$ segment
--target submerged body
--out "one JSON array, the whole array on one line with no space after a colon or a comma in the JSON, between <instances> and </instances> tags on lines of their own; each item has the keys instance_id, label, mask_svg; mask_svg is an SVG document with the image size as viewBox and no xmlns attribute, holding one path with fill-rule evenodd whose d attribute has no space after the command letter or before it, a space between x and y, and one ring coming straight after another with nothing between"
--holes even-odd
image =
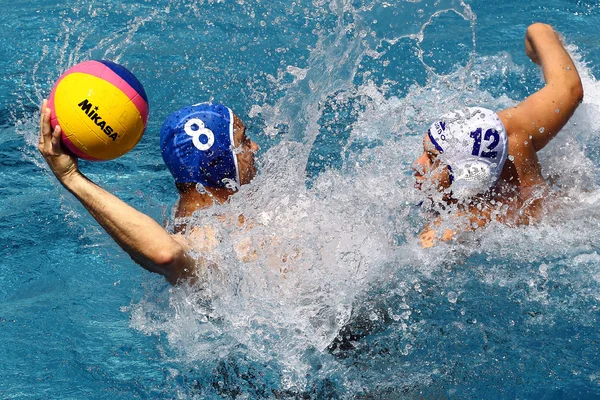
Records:
<instances>
[{"instance_id":1,"label":"submerged body","mask_svg":"<svg viewBox=\"0 0 600 400\"><path fill-rule=\"evenodd\" d=\"M490 182L486 188L467 198L459 198L453 195L453 188L458 185L453 181L452 172L444 162L443 152L432 143L430 135L425 135L423 152L413 166L418 188L430 187L441 195L442 208L452 210L449 215L437 219L423 229L420 236L422 247L431 247L438 239L451 240L460 231L471 230L484 226L493 219L508 224L528 224L541 218L543 200L547 193L548 186L543 177L537 153L553 139L568 121L583 99L583 89L579 75L572 60L557 33L548 25L537 23L527 29L525 41L526 52L532 61L541 66L546 84L543 88L530 96L516 106L496 113L506 133L507 154L496 180ZM479 139L471 132L466 132L475 141ZM450 223L450 219L456 219L459 223ZM444 223L453 227L443 227Z\"/></svg>"}]
</instances>

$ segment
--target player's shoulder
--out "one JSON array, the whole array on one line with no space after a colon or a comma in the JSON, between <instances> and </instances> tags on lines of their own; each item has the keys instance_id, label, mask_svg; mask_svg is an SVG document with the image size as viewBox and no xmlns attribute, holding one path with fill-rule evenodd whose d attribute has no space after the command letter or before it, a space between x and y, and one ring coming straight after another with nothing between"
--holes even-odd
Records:
<instances>
[{"instance_id":1,"label":"player's shoulder","mask_svg":"<svg viewBox=\"0 0 600 400\"><path fill-rule=\"evenodd\" d=\"M524 130L522 126L522 116L520 115L520 111L517 106L515 106L496 112L501 121L505 129L508 138L514 138L520 136Z\"/></svg>"},{"instance_id":2,"label":"player's shoulder","mask_svg":"<svg viewBox=\"0 0 600 400\"><path fill-rule=\"evenodd\" d=\"M184 231L172 234L173 239L174 239L189 250L192 250L198 252L205 252L214 250L217 246L219 242L217 230L212 226L205 226L197 225L190 227Z\"/></svg>"}]
</instances>

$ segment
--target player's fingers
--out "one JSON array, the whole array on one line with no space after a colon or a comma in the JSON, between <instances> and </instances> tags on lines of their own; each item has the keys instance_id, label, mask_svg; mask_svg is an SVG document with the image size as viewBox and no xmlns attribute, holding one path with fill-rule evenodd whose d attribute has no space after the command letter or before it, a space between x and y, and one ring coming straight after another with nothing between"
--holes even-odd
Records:
<instances>
[{"instance_id":1,"label":"player's fingers","mask_svg":"<svg viewBox=\"0 0 600 400\"><path fill-rule=\"evenodd\" d=\"M40 108L40 120L39 124L40 126L39 139L39 144L43 144L45 140L43 133L44 122L45 114L47 106L47 101L48 100L44 99Z\"/></svg>"},{"instance_id":2,"label":"player's fingers","mask_svg":"<svg viewBox=\"0 0 600 400\"><path fill-rule=\"evenodd\" d=\"M42 119L41 126L41 133L43 137L44 140L51 140L52 130L50 119L51 112L49 108L45 108Z\"/></svg>"},{"instance_id":3,"label":"player's fingers","mask_svg":"<svg viewBox=\"0 0 600 400\"><path fill-rule=\"evenodd\" d=\"M57 125L52 133L51 142L52 146L52 150L55 155L62 154L62 150L60 138L61 138L61 126Z\"/></svg>"}]
</instances>

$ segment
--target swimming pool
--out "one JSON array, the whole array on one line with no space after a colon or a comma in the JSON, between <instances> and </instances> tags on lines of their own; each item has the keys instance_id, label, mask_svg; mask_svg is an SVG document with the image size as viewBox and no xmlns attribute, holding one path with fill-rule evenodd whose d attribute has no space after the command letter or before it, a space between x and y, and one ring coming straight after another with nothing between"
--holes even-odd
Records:
<instances>
[{"instance_id":1,"label":"swimming pool","mask_svg":"<svg viewBox=\"0 0 600 400\"><path fill-rule=\"evenodd\" d=\"M599 125L600 7L595 1L551 0L489 2L484 0L308 1L270 2L255 0L54 2L1 0L0 66L6 71L0 85L0 194L0 282L0 398L124 398L451 398L590 399L600 397L600 256ZM230 105L246 123L249 135L261 145L259 177L228 205L199 216L200 223L215 224L218 216L243 214L258 223L247 235L268 245L270 258L240 264L231 253L232 240L224 239L216 253L222 270L209 276L201 288L170 288L162 278L141 270L101 230L84 210L49 174L36 150L37 107L61 72L73 63L91 58L109 58L126 66L143 82L150 101L150 122L144 138L132 152L110 163L80 163L88 177L159 221L169 220L176 193L158 149L158 131L166 115L191 102L214 100ZM523 34L532 21L547 21L563 34L583 78L586 97L571 122L541 156L545 174L552 177L559 197L555 210L538 226L515 228L493 225L462 243L422 251L414 239L423 223L409 166L419 151L420 133L438 113L460 105L484 104L494 110L511 105L542 85L540 73L523 53ZM223 226L223 238L240 236L232 227Z\"/></svg>"}]
</instances>

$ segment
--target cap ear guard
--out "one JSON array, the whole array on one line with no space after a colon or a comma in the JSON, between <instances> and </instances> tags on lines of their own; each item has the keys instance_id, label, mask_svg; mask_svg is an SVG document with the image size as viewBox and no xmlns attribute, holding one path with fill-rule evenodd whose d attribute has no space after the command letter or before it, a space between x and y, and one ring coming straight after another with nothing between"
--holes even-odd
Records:
<instances>
[{"instance_id":1,"label":"cap ear guard","mask_svg":"<svg viewBox=\"0 0 600 400\"><path fill-rule=\"evenodd\" d=\"M453 195L456 199L461 200L486 192L497 180L489 164L478 160L468 160L454 164L451 168L449 165L451 186L450 189Z\"/></svg>"}]
</instances>

